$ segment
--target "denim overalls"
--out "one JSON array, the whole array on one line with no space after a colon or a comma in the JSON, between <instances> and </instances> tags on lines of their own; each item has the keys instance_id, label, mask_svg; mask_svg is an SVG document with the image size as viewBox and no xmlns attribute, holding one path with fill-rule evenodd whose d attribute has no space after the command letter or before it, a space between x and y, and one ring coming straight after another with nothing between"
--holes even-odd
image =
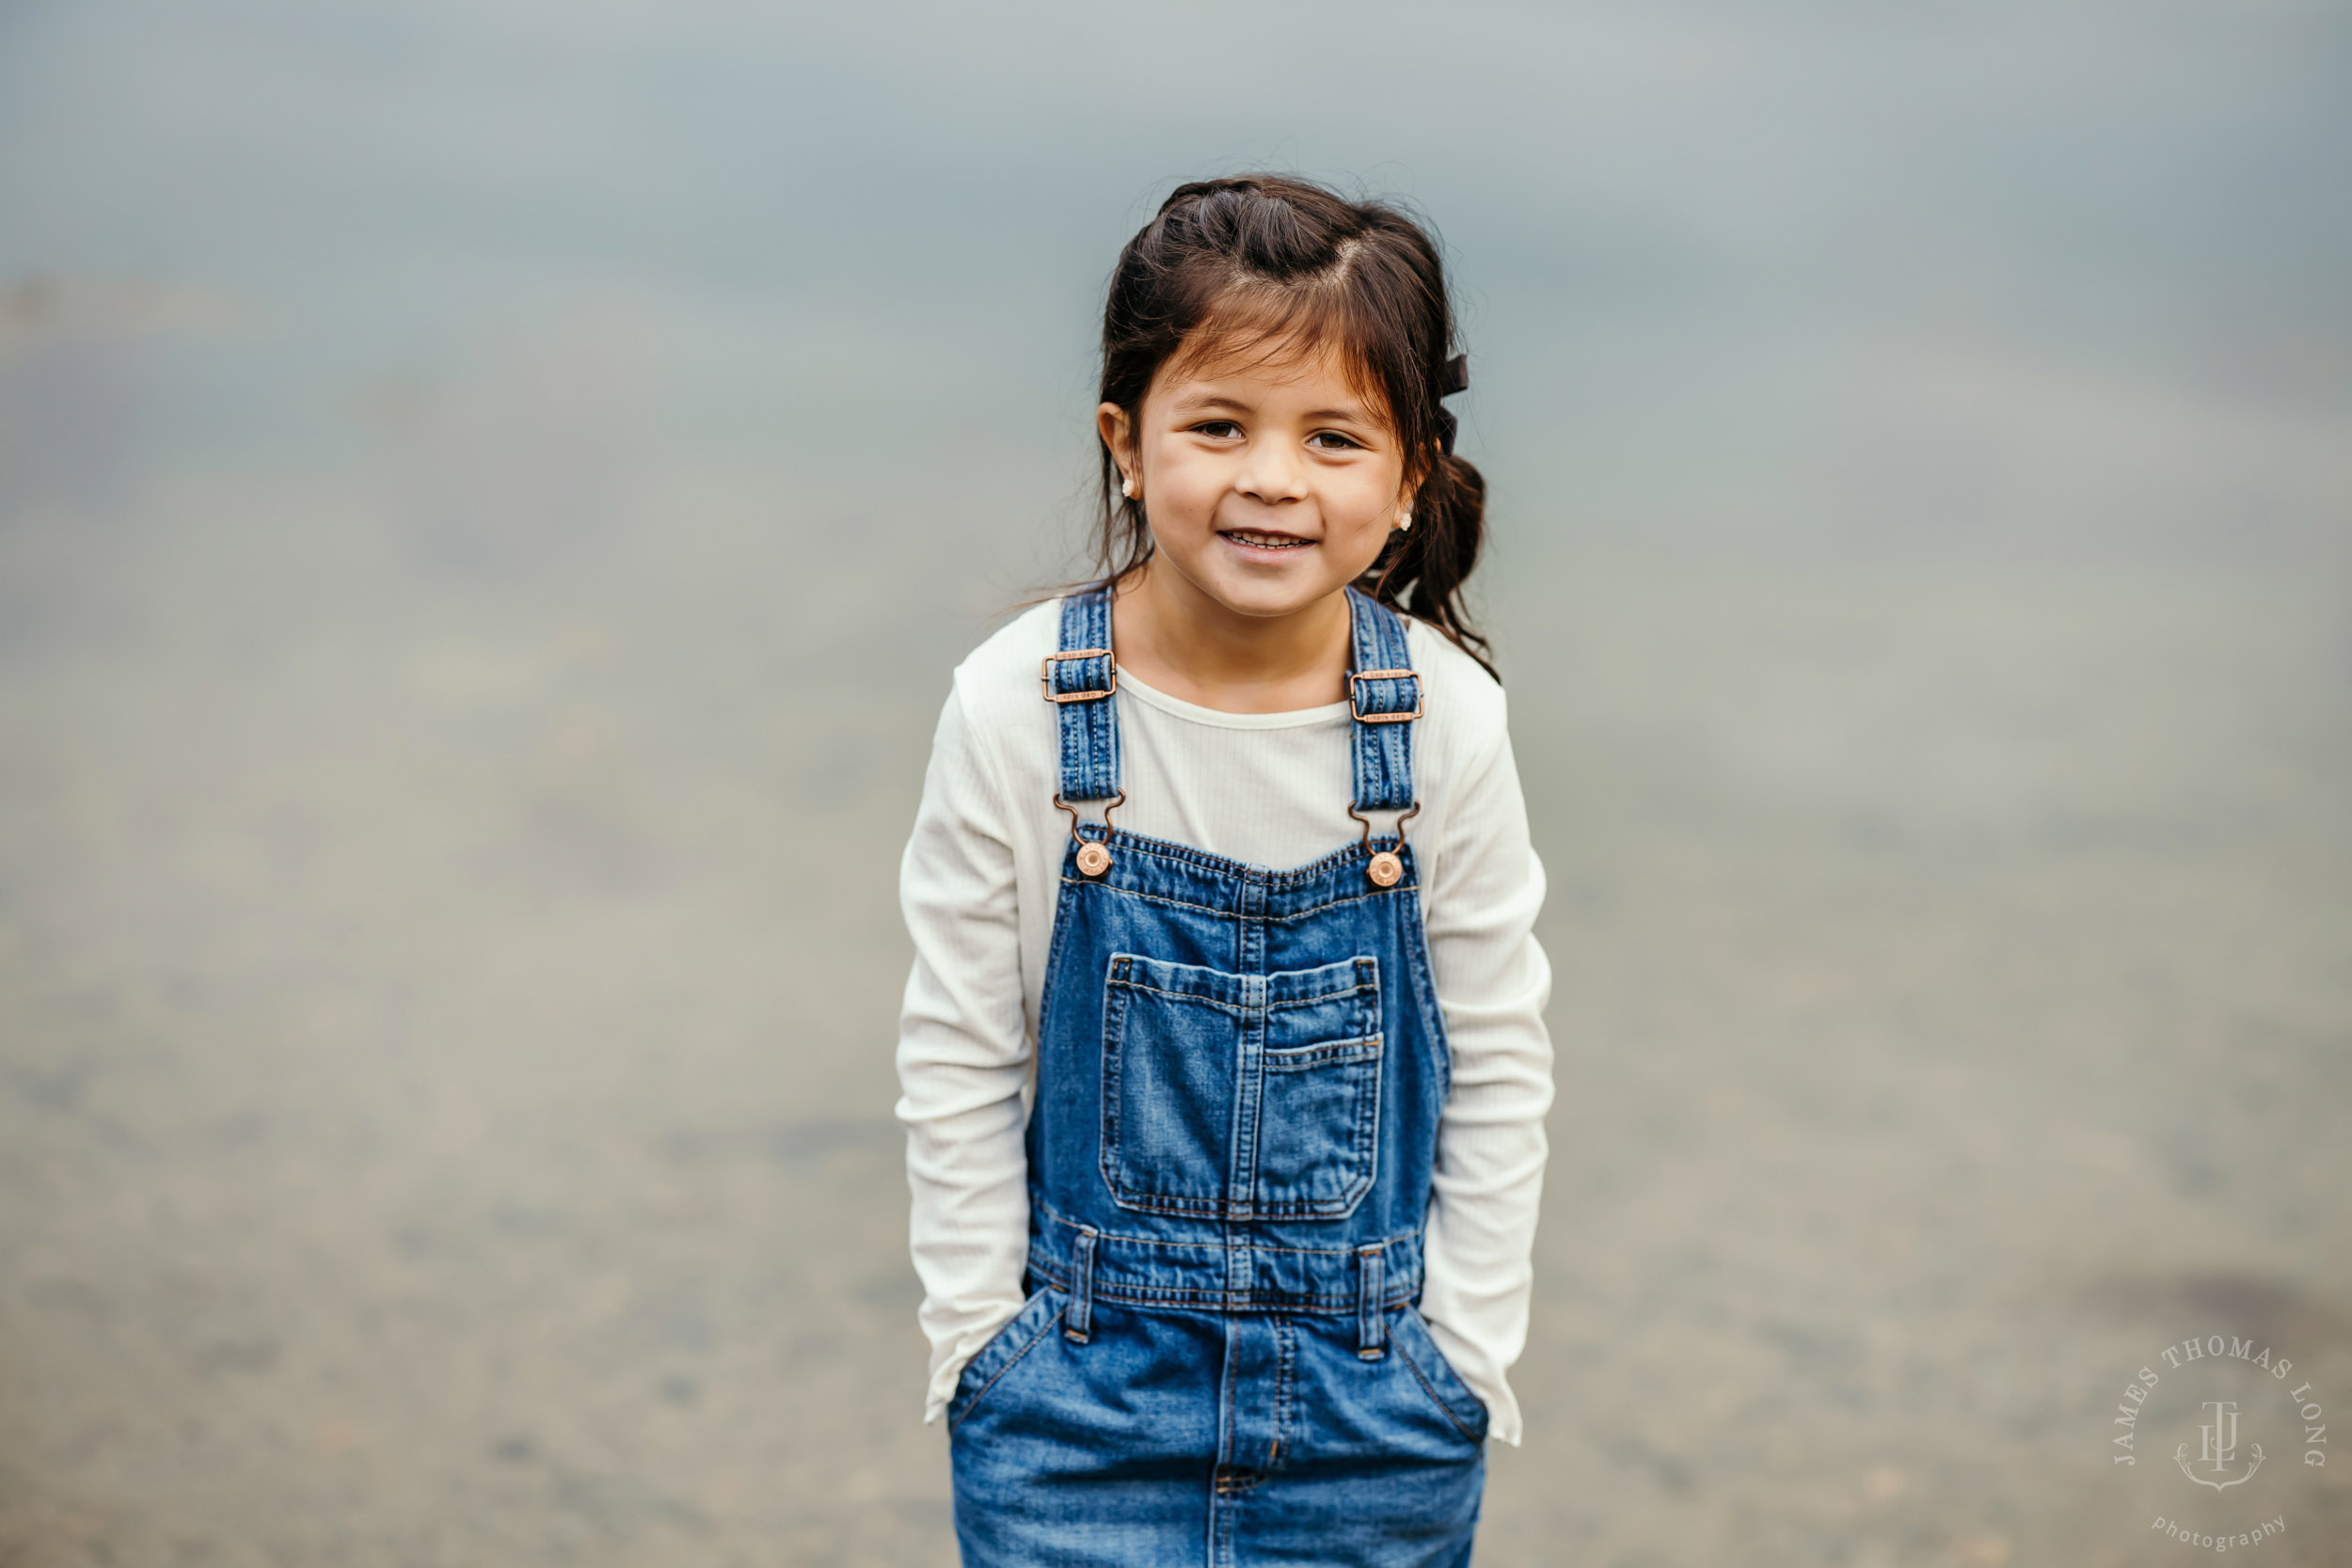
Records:
<instances>
[{"instance_id":1,"label":"denim overalls","mask_svg":"<svg viewBox=\"0 0 2352 1568\"><path fill-rule=\"evenodd\" d=\"M1360 837L1295 870L1261 868L1090 823L1073 810L1039 1022L1037 1092L1025 1135L1032 1227L1024 1307L966 1366L949 1406L956 1527L965 1565L1467 1564L1482 1492L1486 1408L1440 1356L1419 1315L1422 1235L1449 1062L1430 974L1412 852L1401 837ZM1413 808L1412 734L1422 697L1399 616L1352 588L1353 815ZM1109 597L1099 589L1067 599L1042 685L1058 708L1061 800L1118 803L1120 786Z\"/></svg>"}]
</instances>

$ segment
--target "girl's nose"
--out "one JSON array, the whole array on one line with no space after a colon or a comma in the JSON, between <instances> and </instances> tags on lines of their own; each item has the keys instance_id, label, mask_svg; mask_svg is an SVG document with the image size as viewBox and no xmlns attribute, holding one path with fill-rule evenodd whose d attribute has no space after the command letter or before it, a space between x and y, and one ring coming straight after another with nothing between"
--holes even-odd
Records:
<instances>
[{"instance_id":1,"label":"girl's nose","mask_svg":"<svg viewBox=\"0 0 2352 1568\"><path fill-rule=\"evenodd\" d=\"M1303 499L1307 493L1304 478L1304 465L1286 441L1263 437L1251 440L1246 450L1243 467L1236 480L1236 489L1252 499L1270 503Z\"/></svg>"}]
</instances>

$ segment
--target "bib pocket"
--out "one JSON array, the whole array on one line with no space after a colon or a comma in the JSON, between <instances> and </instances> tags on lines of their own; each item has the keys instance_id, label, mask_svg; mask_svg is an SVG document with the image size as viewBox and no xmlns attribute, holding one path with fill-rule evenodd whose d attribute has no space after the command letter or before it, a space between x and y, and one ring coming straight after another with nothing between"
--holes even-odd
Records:
<instances>
[{"instance_id":1,"label":"bib pocket","mask_svg":"<svg viewBox=\"0 0 2352 1568\"><path fill-rule=\"evenodd\" d=\"M1127 954L1113 954L1106 975L1101 1169L1116 1204L1132 1210L1228 1220L1341 1218L1352 1212L1375 1181L1384 1048L1377 963L1367 957L1311 969L1247 976Z\"/></svg>"}]
</instances>

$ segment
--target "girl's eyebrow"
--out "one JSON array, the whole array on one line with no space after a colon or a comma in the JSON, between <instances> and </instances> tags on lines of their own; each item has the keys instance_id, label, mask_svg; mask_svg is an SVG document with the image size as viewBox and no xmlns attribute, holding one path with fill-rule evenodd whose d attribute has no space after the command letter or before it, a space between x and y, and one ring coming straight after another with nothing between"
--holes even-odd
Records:
<instances>
[{"instance_id":1,"label":"girl's eyebrow","mask_svg":"<svg viewBox=\"0 0 2352 1568\"><path fill-rule=\"evenodd\" d=\"M1186 416L1213 410L1227 410L1242 413L1254 412L1255 405L1243 400L1219 393L1203 393L1185 396L1176 400L1174 411ZM1308 422L1335 422L1369 425L1376 423L1361 407L1336 407L1310 411L1301 417Z\"/></svg>"},{"instance_id":2,"label":"girl's eyebrow","mask_svg":"<svg viewBox=\"0 0 2352 1568\"><path fill-rule=\"evenodd\" d=\"M1175 407L1178 412L1192 413L1212 409L1225 409L1246 413L1253 410L1254 405L1244 401L1218 393L1190 394L1176 400Z\"/></svg>"}]
</instances>

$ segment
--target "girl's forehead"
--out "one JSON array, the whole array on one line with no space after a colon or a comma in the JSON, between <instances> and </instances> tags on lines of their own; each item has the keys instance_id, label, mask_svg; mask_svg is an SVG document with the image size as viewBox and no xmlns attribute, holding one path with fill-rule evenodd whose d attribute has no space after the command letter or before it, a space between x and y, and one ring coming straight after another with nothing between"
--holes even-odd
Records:
<instances>
[{"instance_id":1,"label":"girl's forehead","mask_svg":"<svg viewBox=\"0 0 2352 1568\"><path fill-rule=\"evenodd\" d=\"M1241 341L1227 336L1171 356L1154 379L1152 394L1173 400L1190 401L1224 398L1252 403L1307 400L1321 407L1352 406L1375 419L1380 416L1384 401L1369 392L1363 368L1336 342L1295 336Z\"/></svg>"}]
</instances>

